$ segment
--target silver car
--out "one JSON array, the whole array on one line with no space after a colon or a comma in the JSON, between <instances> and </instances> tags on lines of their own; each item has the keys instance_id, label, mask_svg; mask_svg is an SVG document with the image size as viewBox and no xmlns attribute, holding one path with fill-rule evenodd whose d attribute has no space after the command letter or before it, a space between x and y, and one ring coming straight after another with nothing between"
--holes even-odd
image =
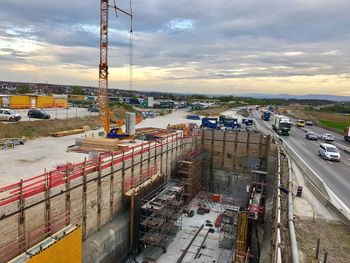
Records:
<instances>
[{"instance_id":1,"label":"silver car","mask_svg":"<svg viewBox=\"0 0 350 263\"><path fill-rule=\"evenodd\" d=\"M334 136L331 134L326 134L328 133L324 134L321 136L321 139L325 140L327 142L333 142L334 140Z\"/></svg>"},{"instance_id":2,"label":"silver car","mask_svg":"<svg viewBox=\"0 0 350 263\"><path fill-rule=\"evenodd\" d=\"M4 121L8 121L13 122L17 121L21 119L21 116L19 114L14 112L13 110L9 109L0 109L0 120Z\"/></svg>"},{"instance_id":3,"label":"silver car","mask_svg":"<svg viewBox=\"0 0 350 263\"><path fill-rule=\"evenodd\" d=\"M331 144L324 143L320 144L319 153L319 154L323 159L328 160L340 161L341 157L340 153L337 147Z\"/></svg>"}]
</instances>

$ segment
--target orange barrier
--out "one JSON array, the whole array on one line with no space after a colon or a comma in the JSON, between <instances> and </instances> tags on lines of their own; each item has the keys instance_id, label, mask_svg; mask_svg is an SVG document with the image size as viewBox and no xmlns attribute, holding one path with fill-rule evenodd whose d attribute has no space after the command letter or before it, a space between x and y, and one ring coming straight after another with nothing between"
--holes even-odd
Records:
<instances>
[{"instance_id":1,"label":"orange barrier","mask_svg":"<svg viewBox=\"0 0 350 263\"><path fill-rule=\"evenodd\" d=\"M142 123L143 117L141 115L136 115L136 124L140 123L141 121Z\"/></svg>"},{"instance_id":2,"label":"orange barrier","mask_svg":"<svg viewBox=\"0 0 350 263\"><path fill-rule=\"evenodd\" d=\"M213 194L212 196L212 200L217 203L219 203L221 200L221 195L219 194Z\"/></svg>"}]
</instances>

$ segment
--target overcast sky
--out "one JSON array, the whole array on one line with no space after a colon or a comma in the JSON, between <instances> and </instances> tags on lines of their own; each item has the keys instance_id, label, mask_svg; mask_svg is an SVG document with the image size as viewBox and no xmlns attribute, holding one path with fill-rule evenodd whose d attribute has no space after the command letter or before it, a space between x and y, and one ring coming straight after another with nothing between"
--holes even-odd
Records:
<instances>
[{"instance_id":1,"label":"overcast sky","mask_svg":"<svg viewBox=\"0 0 350 263\"><path fill-rule=\"evenodd\" d=\"M133 89L172 92L226 94L255 93L277 93L306 94L313 93L343 95L350 95L350 0L214 0L198 0L194 1L182 0L132 0L134 18ZM98 86L99 47L99 0L66 0L54 1L32 0L1 0L0 17L0 80L39 82ZM128 89L129 37L129 18L118 12L118 19L110 9L110 47L109 51L110 87ZM130 0L118 0L120 7L128 11Z\"/></svg>"}]
</instances>

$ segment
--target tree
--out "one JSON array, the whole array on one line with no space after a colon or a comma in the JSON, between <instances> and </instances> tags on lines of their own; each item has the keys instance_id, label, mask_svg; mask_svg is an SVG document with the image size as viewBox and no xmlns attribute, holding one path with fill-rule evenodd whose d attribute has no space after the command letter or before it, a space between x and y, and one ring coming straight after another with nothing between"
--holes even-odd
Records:
<instances>
[{"instance_id":1,"label":"tree","mask_svg":"<svg viewBox=\"0 0 350 263\"><path fill-rule=\"evenodd\" d=\"M83 89L79 86L77 86L73 87L73 89L72 94L75 95L84 95L84 93Z\"/></svg>"},{"instance_id":2,"label":"tree","mask_svg":"<svg viewBox=\"0 0 350 263\"><path fill-rule=\"evenodd\" d=\"M17 93L22 94L30 93L33 91L27 86L19 86L21 87L17 88Z\"/></svg>"}]
</instances>

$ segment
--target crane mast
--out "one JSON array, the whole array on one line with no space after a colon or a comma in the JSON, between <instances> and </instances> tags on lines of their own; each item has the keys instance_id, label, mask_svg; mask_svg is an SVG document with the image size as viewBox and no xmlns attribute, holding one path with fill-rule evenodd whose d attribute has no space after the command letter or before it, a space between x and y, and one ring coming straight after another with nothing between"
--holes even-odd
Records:
<instances>
[{"instance_id":1,"label":"crane mast","mask_svg":"<svg viewBox=\"0 0 350 263\"><path fill-rule=\"evenodd\" d=\"M108 100L108 16L109 0L100 0L100 53L99 76L98 100L100 116L106 134L108 134L110 130L110 122Z\"/></svg>"},{"instance_id":2,"label":"crane mast","mask_svg":"<svg viewBox=\"0 0 350 263\"><path fill-rule=\"evenodd\" d=\"M108 17L109 13L108 10L110 7L114 9L117 16L117 11L120 11L130 17L130 33L132 33L132 15L131 0L130 1L130 13L123 10L117 7L115 0L113 1L115 5L109 6L109 0L100 0L100 52L99 75L98 98L98 104L99 108L100 116L106 135L110 132L110 114L108 96L108 34Z\"/></svg>"}]
</instances>

